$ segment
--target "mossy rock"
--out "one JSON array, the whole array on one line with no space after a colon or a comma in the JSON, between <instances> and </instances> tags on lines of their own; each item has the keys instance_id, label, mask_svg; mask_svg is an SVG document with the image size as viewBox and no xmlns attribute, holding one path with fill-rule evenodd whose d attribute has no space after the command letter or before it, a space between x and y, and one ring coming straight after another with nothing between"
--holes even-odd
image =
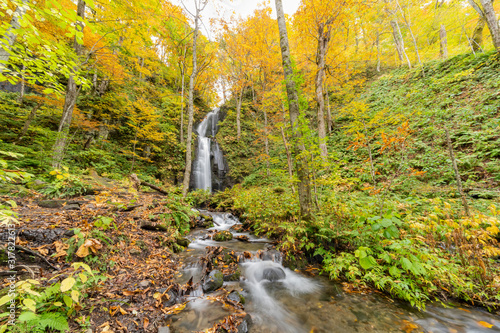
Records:
<instances>
[{"instance_id":1,"label":"mossy rock","mask_svg":"<svg viewBox=\"0 0 500 333\"><path fill-rule=\"evenodd\" d=\"M49 184L43 181L37 179L35 180L34 180L27 182L25 186L29 189L35 190L38 191L43 189L49 186Z\"/></svg>"},{"instance_id":2,"label":"mossy rock","mask_svg":"<svg viewBox=\"0 0 500 333\"><path fill-rule=\"evenodd\" d=\"M213 270L208 276L204 283L202 287L204 292L206 293L214 291L222 287L224 280L224 278L223 273L217 270Z\"/></svg>"},{"instance_id":3,"label":"mossy rock","mask_svg":"<svg viewBox=\"0 0 500 333\"><path fill-rule=\"evenodd\" d=\"M212 238L215 241L222 242L232 240L233 236L229 231L225 230L224 231L220 231L214 234Z\"/></svg>"},{"instance_id":4,"label":"mossy rock","mask_svg":"<svg viewBox=\"0 0 500 333\"><path fill-rule=\"evenodd\" d=\"M185 238L177 238L176 243L181 246L186 247L188 247L190 243L189 239Z\"/></svg>"},{"instance_id":5,"label":"mossy rock","mask_svg":"<svg viewBox=\"0 0 500 333\"><path fill-rule=\"evenodd\" d=\"M235 271L236 272L230 274L224 275L224 281L239 281L241 276L241 272L239 268Z\"/></svg>"},{"instance_id":6,"label":"mossy rock","mask_svg":"<svg viewBox=\"0 0 500 333\"><path fill-rule=\"evenodd\" d=\"M212 221L213 223L213 217L209 215L201 214L199 215L206 221Z\"/></svg>"}]
</instances>

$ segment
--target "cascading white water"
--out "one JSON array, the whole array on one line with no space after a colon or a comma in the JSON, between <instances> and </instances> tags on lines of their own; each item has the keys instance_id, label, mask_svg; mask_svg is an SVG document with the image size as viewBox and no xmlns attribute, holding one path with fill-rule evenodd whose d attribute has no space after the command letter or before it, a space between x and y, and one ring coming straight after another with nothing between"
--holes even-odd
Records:
<instances>
[{"instance_id":1,"label":"cascading white water","mask_svg":"<svg viewBox=\"0 0 500 333\"><path fill-rule=\"evenodd\" d=\"M200 124L197 129L198 137L198 149L193 168L194 188L212 191L212 185L213 181L212 176L212 155L213 157L213 163L219 173L224 172L225 168L224 155L218 144L214 138L218 130L219 110L218 108L210 112Z\"/></svg>"}]
</instances>

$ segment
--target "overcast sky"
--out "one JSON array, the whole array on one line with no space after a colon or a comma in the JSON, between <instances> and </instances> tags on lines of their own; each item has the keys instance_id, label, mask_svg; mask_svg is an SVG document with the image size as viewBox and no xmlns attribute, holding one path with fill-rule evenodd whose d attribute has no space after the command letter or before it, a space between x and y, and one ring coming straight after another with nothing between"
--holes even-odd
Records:
<instances>
[{"instance_id":1,"label":"overcast sky","mask_svg":"<svg viewBox=\"0 0 500 333\"><path fill-rule=\"evenodd\" d=\"M208 30L210 26L209 22L211 18L219 18L221 15L228 19L233 13L237 16L240 16L244 18L252 14L263 1L261 0L209 0L209 3L207 7L202 13L204 25L202 30L205 35L211 34ZM295 13L299 6L300 0L283 0L283 4L285 13L291 15ZM194 14L194 0L182 0L185 6ZM274 0L270 0L270 5L273 10L275 14L275 4ZM177 3L181 5L181 0L173 0L173 3Z\"/></svg>"}]
</instances>

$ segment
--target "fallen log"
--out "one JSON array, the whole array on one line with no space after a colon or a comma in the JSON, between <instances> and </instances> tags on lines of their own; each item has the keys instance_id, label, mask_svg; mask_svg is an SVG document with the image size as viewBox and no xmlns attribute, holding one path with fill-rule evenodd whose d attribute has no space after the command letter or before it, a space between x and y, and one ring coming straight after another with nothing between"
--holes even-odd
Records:
<instances>
[{"instance_id":1,"label":"fallen log","mask_svg":"<svg viewBox=\"0 0 500 333\"><path fill-rule=\"evenodd\" d=\"M134 186L138 191L140 185L141 186L146 186L159 192L165 195L169 195L167 191L162 189L159 187L144 181L140 180L136 174L131 174L130 177L131 181L133 182Z\"/></svg>"}]
</instances>

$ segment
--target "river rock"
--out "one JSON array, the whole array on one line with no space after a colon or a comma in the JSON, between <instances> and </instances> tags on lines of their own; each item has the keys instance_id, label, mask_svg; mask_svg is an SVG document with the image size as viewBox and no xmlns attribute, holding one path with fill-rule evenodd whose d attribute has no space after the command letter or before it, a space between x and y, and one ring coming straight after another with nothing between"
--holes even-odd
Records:
<instances>
[{"instance_id":1,"label":"river rock","mask_svg":"<svg viewBox=\"0 0 500 333\"><path fill-rule=\"evenodd\" d=\"M158 333L170 333L170 328L167 326L163 326L165 327L159 327L158 329Z\"/></svg>"},{"instance_id":2,"label":"river rock","mask_svg":"<svg viewBox=\"0 0 500 333\"><path fill-rule=\"evenodd\" d=\"M204 292L207 293L214 291L220 288L223 284L224 278L223 274L219 271L217 270L213 270L208 276L204 283L203 282L203 287L202 287Z\"/></svg>"},{"instance_id":3,"label":"river rock","mask_svg":"<svg viewBox=\"0 0 500 333\"><path fill-rule=\"evenodd\" d=\"M228 294L227 298L232 301L238 303L245 304L245 298L237 291L235 290Z\"/></svg>"},{"instance_id":4,"label":"river rock","mask_svg":"<svg viewBox=\"0 0 500 333\"><path fill-rule=\"evenodd\" d=\"M270 268L266 268L263 270L262 279L266 279L272 282L278 281L286 278L286 274L283 269L282 269L278 267L268 267Z\"/></svg>"},{"instance_id":5,"label":"river rock","mask_svg":"<svg viewBox=\"0 0 500 333\"><path fill-rule=\"evenodd\" d=\"M212 239L219 242L228 241L232 239L233 237L232 233L226 230L225 230L217 232L213 235Z\"/></svg>"},{"instance_id":6,"label":"river rock","mask_svg":"<svg viewBox=\"0 0 500 333\"><path fill-rule=\"evenodd\" d=\"M233 273L229 273L231 274L224 275L224 281L239 281L241 276L241 273L239 269L238 269Z\"/></svg>"},{"instance_id":7,"label":"river rock","mask_svg":"<svg viewBox=\"0 0 500 333\"><path fill-rule=\"evenodd\" d=\"M249 329L253 322L251 317L248 313L243 319L243 321L237 327L237 329L238 333L248 333L249 331Z\"/></svg>"},{"instance_id":8,"label":"river rock","mask_svg":"<svg viewBox=\"0 0 500 333\"><path fill-rule=\"evenodd\" d=\"M186 247L188 247L190 243L189 239L185 238L177 238L176 243L181 246Z\"/></svg>"},{"instance_id":9,"label":"river rock","mask_svg":"<svg viewBox=\"0 0 500 333\"><path fill-rule=\"evenodd\" d=\"M279 260L281 257L281 255L279 251L275 250L269 250L271 251L266 251L262 253L261 258L264 261L271 261L275 262Z\"/></svg>"}]
</instances>

